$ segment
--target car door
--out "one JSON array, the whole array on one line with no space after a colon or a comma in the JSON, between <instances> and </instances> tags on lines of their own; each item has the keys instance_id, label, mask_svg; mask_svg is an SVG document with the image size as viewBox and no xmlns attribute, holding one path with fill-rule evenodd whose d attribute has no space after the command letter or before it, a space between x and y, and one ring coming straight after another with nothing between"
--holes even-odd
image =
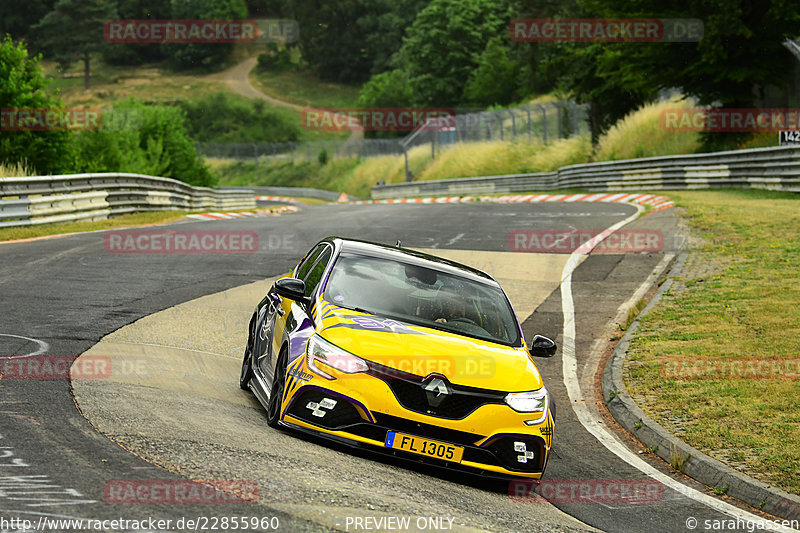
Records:
<instances>
[{"instance_id":1,"label":"car door","mask_svg":"<svg viewBox=\"0 0 800 533\"><path fill-rule=\"evenodd\" d=\"M273 356L273 342L276 337L274 332L278 317L285 312L282 300L274 291L271 290L259 304L252 336L253 340L253 369L266 383L271 386L273 372L272 368ZM318 245L308 252L295 269L293 274L297 277L306 275L324 250L324 246ZM277 336L280 341L282 337L283 327L281 329L281 334Z\"/></svg>"},{"instance_id":2,"label":"car door","mask_svg":"<svg viewBox=\"0 0 800 533\"><path fill-rule=\"evenodd\" d=\"M259 363L262 374L271 386L278 355L287 335L293 331L306 320L310 320L306 307L303 303L287 301L271 292L270 296L272 302L265 318L267 326L269 342ZM306 290L305 294L308 298L314 293L333 255L333 247L327 243L323 243L314 249L298 267L295 272L296 277L306 282Z\"/></svg>"},{"instance_id":3,"label":"car door","mask_svg":"<svg viewBox=\"0 0 800 533\"><path fill-rule=\"evenodd\" d=\"M313 304L314 295L322 280L324 275L332 261L334 249L330 243L324 243L320 254L312 266L306 271L298 269L297 275L305 282L305 295L309 302L308 306L300 302L284 301L281 307L288 312L276 318L271 349L271 368L275 369L280 350L287 336L297 332L301 328L313 329L314 322L310 315L310 308Z\"/></svg>"}]
</instances>

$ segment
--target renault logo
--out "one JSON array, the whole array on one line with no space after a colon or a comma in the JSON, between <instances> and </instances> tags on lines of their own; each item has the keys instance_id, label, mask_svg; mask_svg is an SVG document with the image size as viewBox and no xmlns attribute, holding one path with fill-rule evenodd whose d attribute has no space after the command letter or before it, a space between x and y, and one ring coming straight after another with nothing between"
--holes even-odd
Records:
<instances>
[{"instance_id":1,"label":"renault logo","mask_svg":"<svg viewBox=\"0 0 800 533\"><path fill-rule=\"evenodd\" d=\"M433 378L425 385L424 385L423 389L428 392L435 393L437 398L443 394L445 395L450 394L450 390L448 388L446 384L442 379L438 378Z\"/></svg>"}]
</instances>

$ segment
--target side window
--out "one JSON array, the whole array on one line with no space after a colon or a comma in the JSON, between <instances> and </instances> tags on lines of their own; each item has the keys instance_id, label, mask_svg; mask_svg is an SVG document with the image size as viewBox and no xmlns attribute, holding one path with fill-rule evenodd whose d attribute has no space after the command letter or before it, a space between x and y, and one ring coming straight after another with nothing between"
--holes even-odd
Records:
<instances>
[{"instance_id":1,"label":"side window","mask_svg":"<svg viewBox=\"0 0 800 533\"><path fill-rule=\"evenodd\" d=\"M311 268L314 264L316 260L326 247L324 244L318 246L310 252L306 256L299 266L295 277L301 280L305 278Z\"/></svg>"},{"instance_id":2,"label":"side window","mask_svg":"<svg viewBox=\"0 0 800 533\"><path fill-rule=\"evenodd\" d=\"M319 284L332 255L332 249L326 246L326 250L321 255L318 261L310 271L305 280L305 294L308 298L312 294Z\"/></svg>"}]
</instances>

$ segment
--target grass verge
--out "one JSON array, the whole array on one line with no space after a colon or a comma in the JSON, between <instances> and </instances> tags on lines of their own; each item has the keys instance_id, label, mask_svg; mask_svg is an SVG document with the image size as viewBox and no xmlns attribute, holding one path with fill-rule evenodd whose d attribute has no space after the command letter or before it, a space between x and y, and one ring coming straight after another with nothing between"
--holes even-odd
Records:
<instances>
[{"instance_id":1,"label":"grass verge","mask_svg":"<svg viewBox=\"0 0 800 533\"><path fill-rule=\"evenodd\" d=\"M342 108L351 108L356 106L360 88L356 86L333 83L320 80L310 73L305 71L292 69L280 70L264 70L257 68L250 73L250 82L263 93L280 100L303 106Z\"/></svg>"},{"instance_id":2,"label":"grass verge","mask_svg":"<svg viewBox=\"0 0 800 533\"><path fill-rule=\"evenodd\" d=\"M650 314L645 317L632 343L625 369L627 389L646 413L691 445L724 462L766 482L796 494L800 493L800 368L800 291L800 198L793 194L762 191L670 191L670 196L687 211L688 222L699 242L692 246L682 274ZM762 359L770 361L768 366L757 366ZM717 370L710 371L709 361Z\"/></svg>"},{"instance_id":3,"label":"grass verge","mask_svg":"<svg viewBox=\"0 0 800 533\"><path fill-rule=\"evenodd\" d=\"M56 235L128 227L153 225L166 223L186 216L189 212L179 211L156 211L123 215L106 220L62 223L45 224L34 226L7 228L0 229L0 242Z\"/></svg>"}]
</instances>

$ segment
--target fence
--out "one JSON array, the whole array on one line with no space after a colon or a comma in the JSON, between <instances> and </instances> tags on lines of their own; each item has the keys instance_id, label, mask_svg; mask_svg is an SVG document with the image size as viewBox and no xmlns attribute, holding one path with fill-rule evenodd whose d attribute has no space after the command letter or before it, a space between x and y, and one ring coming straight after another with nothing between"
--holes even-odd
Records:
<instances>
[{"instance_id":1,"label":"fence","mask_svg":"<svg viewBox=\"0 0 800 533\"><path fill-rule=\"evenodd\" d=\"M371 196L376 199L436 195L485 194L503 194L515 192L575 189L594 191L614 191L680 189L704 189L725 187L756 188L800 192L800 146L788 146L701 154L658 157L567 166L555 172L466 178L383 185L372 188Z\"/></svg>"},{"instance_id":2,"label":"fence","mask_svg":"<svg viewBox=\"0 0 800 533\"><path fill-rule=\"evenodd\" d=\"M28 226L48 223L106 219L111 216L142 211L169 210L227 210L252 208L256 207L253 190L218 190L201 187L194 187L178 180L134 174L108 173L12 178L0 178L0 227Z\"/></svg>"},{"instance_id":3,"label":"fence","mask_svg":"<svg viewBox=\"0 0 800 533\"><path fill-rule=\"evenodd\" d=\"M471 113L457 113L453 122L445 127L422 127L402 138L280 143L202 143L197 145L198 152L207 157L236 159L240 160L264 157L292 160L315 160L324 151L327 157L355 157L362 158L381 155L401 155L414 146L430 144L433 157L446 146L457 143L493 140L514 140L550 142L556 139L588 133L587 107L568 100Z\"/></svg>"},{"instance_id":4,"label":"fence","mask_svg":"<svg viewBox=\"0 0 800 533\"><path fill-rule=\"evenodd\" d=\"M206 157L212 158L246 160L264 157L291 160L313 160L318 158L321 152L326 152L326 157L339 157L344 158L353 157L362 158L381 155L399 155L403 153L402 146L394 139L368 139L366 140L326 141L273 143L203 143L197 144L198 153Z\"/></svg>"}]
</instances>

